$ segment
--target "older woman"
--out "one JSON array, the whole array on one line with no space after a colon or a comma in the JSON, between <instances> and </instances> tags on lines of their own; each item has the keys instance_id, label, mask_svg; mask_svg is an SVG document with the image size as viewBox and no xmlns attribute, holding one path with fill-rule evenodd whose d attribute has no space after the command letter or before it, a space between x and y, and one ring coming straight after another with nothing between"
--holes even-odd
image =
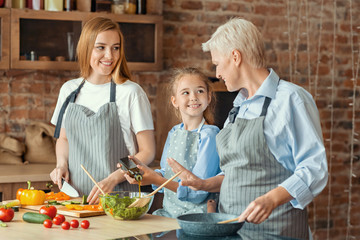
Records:
<instances>
[{"instance_id":1,"label":"older woman","mask_svg":"<svg viewBox=\"0 0 360 240\"><path fill-rule=\"evenodd\" d=\"M182 180L182 185L189 186L197 190L214 191L220 191L219 212L239 214L239 221L246 221L243 229L259 233L302 239L310 238L306 207L324 188L328 178L326 155L322 137L318 111L312 96L304 89L296 85L280 79L273 69L266 69L264 46L262 36L253 24L243 19L235 18L220 26L212 36L210 40L203 44L203 51L210 51L213 63L216 67L216 77L223 80L229 92L240 91L234 101L234 107L230 112L223 128L217 136L216 141L218 151L220 158L220 166L223 174L204 180L198 178L186 170L173 159L167 159L174 172L185 170L180 176Z\"/></svg>"}]
</instances>

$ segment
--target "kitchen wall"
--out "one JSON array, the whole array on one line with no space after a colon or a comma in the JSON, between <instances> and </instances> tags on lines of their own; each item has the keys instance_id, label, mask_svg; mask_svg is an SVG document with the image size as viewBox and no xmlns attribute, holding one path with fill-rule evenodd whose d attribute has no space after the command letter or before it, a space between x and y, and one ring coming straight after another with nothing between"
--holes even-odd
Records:
<instances>
[{"instance_id":1,"label":"kitchen wall","mask_svg":"<svg viewBox=\"0 0 360 240\"><path fill-rule=\"evenodd\" d=\"M257 25L264 36L269 67L273 67L282 78L302 86L313 95L319 109L328 159L330 176L327 188L308 206L311 228L315 239L360 239L360 152L359 145L360 119L359 75L360 17L360 1L356 0L205 0L163 0L164 30L164 71L158 72L135 73L134 78L146 91L151 102L157 135L158 149L157 158L161 153L161 147L168 130L176 120L166 117L163 87L167 80L168 70L173 67L184 66L195 66L204 69L209 76L215 75L209 54L201 52L201 43L206 41L219 25L232 17L237 16L245 18ZM24 128L32 120L49 121L55 106L60 86L67 80L77 76L77 72L55 71L11 71L0 71L0 131L20 139L24 139Z\"/></svg>"}]
</instances>

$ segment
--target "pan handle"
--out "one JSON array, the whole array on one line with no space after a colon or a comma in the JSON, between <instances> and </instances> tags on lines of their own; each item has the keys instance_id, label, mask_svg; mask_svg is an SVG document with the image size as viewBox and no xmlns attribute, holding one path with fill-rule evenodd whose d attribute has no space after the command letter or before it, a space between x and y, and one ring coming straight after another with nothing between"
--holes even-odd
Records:
<instances>
[{"instance_id":1,"label":"pan handle","mask_svg":"<svg viewBox=\"0 0 360 240\"><path fill-rule=\"evenodd\" d=\"M215 200L211 199L210 198L207 202L207 213L215 213L216 211L217 204Z\"/></svg>"}]
</instances>

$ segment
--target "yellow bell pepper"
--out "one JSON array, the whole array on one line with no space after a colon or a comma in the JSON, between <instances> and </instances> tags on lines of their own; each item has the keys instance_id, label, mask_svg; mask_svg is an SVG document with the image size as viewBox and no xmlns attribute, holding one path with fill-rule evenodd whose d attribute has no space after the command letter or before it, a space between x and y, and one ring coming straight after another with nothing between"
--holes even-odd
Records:
<instances>
[{"instance_id":1,"label":"yellow bell pepper","mask_svg":"<svg viewBox=\"0 0 360 240\"><path fill-rule=\"evenodd\" d=\"M32 182L28 181L28 189L23 189L21 192L20 199L20 203L23 205L43 205L46 198L45 192L41 190L35 190L32 186L31 188L31 183Z\"/></svg>"}]
</instances>

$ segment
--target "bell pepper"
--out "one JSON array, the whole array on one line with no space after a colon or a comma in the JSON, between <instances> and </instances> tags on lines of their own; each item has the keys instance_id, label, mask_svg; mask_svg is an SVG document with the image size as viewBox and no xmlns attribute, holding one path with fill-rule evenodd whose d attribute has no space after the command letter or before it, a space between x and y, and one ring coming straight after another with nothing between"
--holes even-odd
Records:
<instances>
[{"instance_id":1,"label":"bell pepper","mask_svg":"<svg viewBox=\"0 0 360 240\"><path fill-rule=\"evenodd\" d=\"M31 186L31 182L29 181L27 181L28 185L28 189L25 189L21 190L20 201L21 204L24 205L41 205L44 203L46 196L44 191L40 190L36 190L32 187ZM18 192L20 190L19 188Z\"/></svg>"},{"instance_id":2,"label":"bell pepper","mask_svg":"<svg viewBox=\"0 0 360 240\"><path fill-rule=\"evenodd\" d=\"M70 200L70 196L69 196L66 194L62 192L55 193L53 192L48 192L50 193L46 193L46 200Z\"/></svg>"}]
</instances>

